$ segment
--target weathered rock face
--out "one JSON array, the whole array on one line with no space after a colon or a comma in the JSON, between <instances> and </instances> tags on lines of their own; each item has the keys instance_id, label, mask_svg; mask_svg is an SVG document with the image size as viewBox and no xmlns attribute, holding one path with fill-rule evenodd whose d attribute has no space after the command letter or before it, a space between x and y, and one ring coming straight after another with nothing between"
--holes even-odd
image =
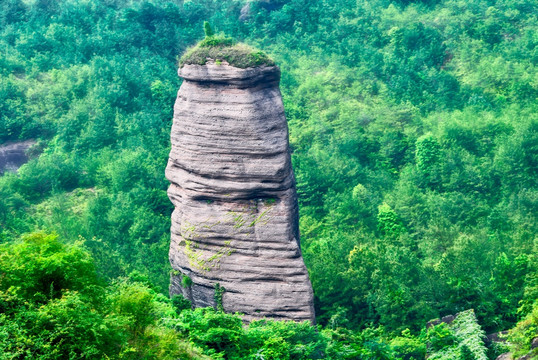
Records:
<instances>
[{"instance_id":1,"label":"weathered rock face","mask_svg":"<svg viewBox=\"0 0 538 360\"><path fill-rule=\"evenodd\" d=\"M272 11L281 8L288 0L250 0L241 8L239 20L244 22L249 20L251 16L251 8L253 3L257 3L261 7L269 11Z\"/></svg>"},{"instance_id":2,"label":"weathered rock face","mask_svg":"<svg viewBox=\"0 0 538 360\"><path fill-rule=\"evenodd\" d=\"M306 320L314 321L313 295L309 277L302 258L299 242L297 199L288 143L288 131L279 86L280 71L276 66L241 69L226 65L209 64L205 65L186 65L178 71L184 81L179 91L174 111L174 121L171 134L172 146L166 174L171 183L168 194L175 207L172 217L170 259L173 270L170 291L172 295L179 293L190 299L196 307L216 306L215 291L217 284L226 289L221 297L224 311L244 313L246 321L266 317L299 321Z\"/></svg>"},{"instance_id":3,"label":"weathered rock face","mask_svg":"<svg viewBox=\"0 0 538 360\"><path fill-rule=\"evenodd\" d=\"M28 157L27 152L31 146L33 146L36 142L33 140L27 140L25 141L12 143L8 144L0 145L0 176L6 171L16 171L24 164L28 161Z\"/></svg>"}]
</instances>

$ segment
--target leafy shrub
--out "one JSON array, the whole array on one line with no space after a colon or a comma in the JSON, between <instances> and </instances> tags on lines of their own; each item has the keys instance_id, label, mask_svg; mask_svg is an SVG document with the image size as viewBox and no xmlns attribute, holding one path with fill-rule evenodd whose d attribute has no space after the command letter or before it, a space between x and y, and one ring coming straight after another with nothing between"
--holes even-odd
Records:
<instances>
[{"instance_id":1,"label":"leafy shrub","mask_svg":"<svg viewBox=\"0 0 538 360\"><path fill-rule=\"evenodd\" d=\"M450 360L455 359L468 360L487 360L487 350L483 341L485 334L478 323L473 309L458 313L455 320L450 325L442 324L435 326L429 330L429 343L431 347L431 355L427 358L437 360Z\"/></svg>"},{"instance_id":2,"label":"leafy shrub","mask_svg":"<svg viewBox=\"0 0 538 360\"><path fill-rule=\"evenodd\" d=\"M229 37L227 37L223 35L213 35L215 36L207 37L199 42L198 46L202 48L221 47L230 47L236 44L236 41Z\"/></svg>"},{"instance_id":3,"label":"leafy shrub","mask_svg":"<svg viewBox=\"0 0 538 360\"><path fill-rule=\"evenodd\" d=\"M517 358L530 352L531 359L538 358L538 348L533 349L531 353L530 348L532 340L538 337L538 301L536 301L532 310L527 316L516 325L516 327L509 332L508 340L512 345L512 350L514 358Z\"/></svg>"},{"instance_id":4,"label":"leafy shrub","mask_svg":"<svg viewBox=\"0 0 538 360\"><path fill-rule=\"evenodd\" d=\"M184 334L197 346L203 349L207 355L221 354L227 358L231 358L241 352L240 339L243 333L242 322L240 316L218 312L211 308L198 308L192 311L185 311L181 313L176 324L176 329Z\"/></svg>"},{"instance_id":5,"label":"leafy shrub","mask_svg":"<svg viewBox=\"0 0 538 360\"><path fill-rule=\"evenodd\" d=\"M189 309L192 307L191 302L187 299L186 299L181 295L178 294L173 296L171 300L175 310L177 314L180 314L182 310Z\"/></svg>"},{"instance_id":6,"label":"leafy shrub","mask_svg":"<svg viewBox=\"0 0 538 360\"><path fill-rule=\"evenodd\" d=\"M197 349L184 341L178 332L168 325L176 315L171 300L157 293L146 284L125 279L119 280L107 287L99 281L90 255L79 242L69 246L60 242L57 235L36 233L25 236L21 242L0 245L0 351L2 357L16 359L28 358L46 360L69 358L84 359L179 359L206 359Z\"/></svg>"},{"instance_id":7,"label":"leafy shrub","mask_svg":"<svg viewBox=\"0 0 538 360\"><path fill-rule=\"evenodd\" d=\"M510 345L506 343L502 342L492 341L488 346L488 354L487 352L488 359L496 359L501 355L510 352Z\"/></svg>"},{"instance_id":8,"label":"leafy shrub","mask_svg":"<svg viewBox=\"0 0 538 360\"><path fill-rule=\"evenodd\" d=\"M245 335L247 344L252 344L251 355L255 354L266 359L325 359L325 351L329 340L321 334L308 322L297 323L289 321L259 320L251 323Z\"/></svg>"},{"instance_id":9,"label":"leafy shrub","mask_svg":"<svg viewBox=\"0 0 538 360\"><path fill-rule=\"evenodd\" d=\"M203 25L204 25L204 31L206 38L214 35L214 33L209 23L210 22L205 21Z\"/></svg>"},{"instance_id":10,"label":"leafy shrub","mask_svg":"<svg viewBox=\"0 0 538 360\"><path fill-rule=\"evenodd\" d=\"M427 335L430 352L436 352L448 347L454 346L457 340L453 333L449 327L446 323L442 323L434 326L428 329Z\"/></svg>"},{"instance_id":11,"label":"leafy shrub","mask_svg":"<svg viewBox=\"0 0 538 360\"><path fill-rule=\"evenodd\" d=\"M390 342L390 346L392 347L396 357L400 358L403 360L409 360L413 359L415 360L424 359L426 356L426 344L423 337L416 337L411 335L411 334L408 328L402 332L402 336L394 337Z\"/></svg>"},{"instance_id":12,"label":"leafy shrub","mask_svg":"<svg viewBox=\"0 0 538 360\"><path fill-rule=\"evenodd\" d=\"M186 288L190 287L192 284L192 280L189 276L185 275L182 275L181 280L181 285Z\"/></svg>"},{"instance_id":13,"label":"leafy shrub","mask_svg":"<svg viewBox=\"0 0 538 360\"><path fill-rule=\"evenodd\" d=\"M388 204L384 203L378 207L378 231L383 235L389 238L396 238L404 232L405 232L405 228L401 220L394 210L388 205Z\"/></svg>"},{"instance_id":14,"label":"leafy shrub","mask_svg":"<svg viewBox=\"0 0 538 360\"><path fill-rule=\"evenodd\" d=\"M93 260L88 252L82 248L80 243L73 245L66 245L60 242L56 234L34 233L23 237L21 242L9 244L0 245L0 290L13 292L17 297L33 302L45 302L52 299L60 298L65 291L77 291L83 294L93 294L99 283L95 271Z\"/></svg>"}]
</instances>

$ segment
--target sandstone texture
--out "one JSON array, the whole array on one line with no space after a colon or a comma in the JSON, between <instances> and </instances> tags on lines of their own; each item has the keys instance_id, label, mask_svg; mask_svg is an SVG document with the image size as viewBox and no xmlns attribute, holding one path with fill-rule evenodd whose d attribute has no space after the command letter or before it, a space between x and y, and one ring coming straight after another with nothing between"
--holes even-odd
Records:
<instances>
[{"instance_id":1,"label":"sandstone texture","mask_svg":"<svg viewBox=\"0 0 538 360\"><path fill-rule=\"evenodd\" d=\"M0 145L0 175L7 171L15 172L24 164L28 161L28 156L27 152L36 142L33 140L27 140L25 141L17 142Z\"/></svg>"},{"instance_id":2,"label":"sandstone texture","mask_svg":"<svg viewBox=\"0 0 538 360\"><path fill-rule=\"evenodd\" d=\"M171 295L182 294L191 300L196 307L217 306L215 287L223 287L222 302L223 311L243 313L245 321L266 317L277 319L314 322L313 294L308 274L301 255L299 240L297 198L288 142L288 130L279 87L280 71L275 65L241 69L224 64L213 64L203 65L184 65L178 73L184 80L177 97L171 134L172 147L166 173L171 184L167 193L175 206L172 216L170 259L173 270L170 289Z\"/></svg>"}]
</instances>

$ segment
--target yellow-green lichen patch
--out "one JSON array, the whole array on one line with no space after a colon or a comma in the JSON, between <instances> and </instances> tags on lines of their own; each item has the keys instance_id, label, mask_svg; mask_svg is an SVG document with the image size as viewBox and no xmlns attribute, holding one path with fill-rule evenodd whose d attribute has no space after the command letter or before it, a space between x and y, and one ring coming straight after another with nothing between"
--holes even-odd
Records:
<instances>
[{"instance_id":1,"label":"yellow-green lichen patch","mask_svg":"<svg viewBox=\"0 0 538 360\"><path fill-rule=\"evenodd\" d=\"M211 271L211 269L220 267L220 261L223 256L230 256L234 251L231 247L231 241L225 241L224 246L218 249L216 253L211 254L210 252L199 249L199 244L195 243L185 240L186 244L184 248L185 254L189 261L190 266L199 270L205 272Z\"/></svg>"},{"instance_id":2,"label":"yellow-green lichen patch","mask_svg":"<svg viewBox=\"0 0 538 360\"><path fill-rule=\"evenodd\" d=\"M189 262L190 266L204 272L212 271L211 269L220 267L220 261L223 256L228 256L232 254L233 250L231 247L231 240L227 240L223 242L223 246L219 248L216 252L200 249L200 240L203 239L203 232L199 232L198 229L210 229L219 224L220 224L220 221L213 222L211 219L207 219L196 226L186 222L181 228L181 233L184 240L184 252Z\"/></svg>"},{"instance_id":3,"label":"yellow-green lichen patch","mask_svg":"<svg viewBox=\"0 0 538 360\"><path fill-rule=\"evenodd\" d=\"M267 225L267 224L270 219L270 218L265 215L272 210L272 207L269 207L269 208L265 210L249 224L249 227L252 227L260 223L263 225Z\"/></svg>"}]
</instances>

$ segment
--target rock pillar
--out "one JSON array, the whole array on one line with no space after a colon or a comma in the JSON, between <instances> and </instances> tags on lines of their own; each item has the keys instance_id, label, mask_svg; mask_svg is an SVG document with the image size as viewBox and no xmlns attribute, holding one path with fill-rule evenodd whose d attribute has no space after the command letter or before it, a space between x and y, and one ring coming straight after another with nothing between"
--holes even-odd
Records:
<instances>
[{"instance_id":1,"label":"rock pillar","mask_svg":"<svg viewBox=\"0 0 538 360\"><path fill-rule=\"evenodd\" d=\"M299 241L297 198L288 142L288 131L279 86L280 72L276 65L242 69L223 64L185 65L178 72L184 80L177 97L171 134L172 147L166 173L171 184L167 193L175 206L172 216L170 258L173 269L170 290L171 294L183 294L197 307L222 306L225 312L242 312L246 321L264 317L300 321L307 320L314 321L313 294L308 274L302 258Z\"/></svg>"}]
</instances>

